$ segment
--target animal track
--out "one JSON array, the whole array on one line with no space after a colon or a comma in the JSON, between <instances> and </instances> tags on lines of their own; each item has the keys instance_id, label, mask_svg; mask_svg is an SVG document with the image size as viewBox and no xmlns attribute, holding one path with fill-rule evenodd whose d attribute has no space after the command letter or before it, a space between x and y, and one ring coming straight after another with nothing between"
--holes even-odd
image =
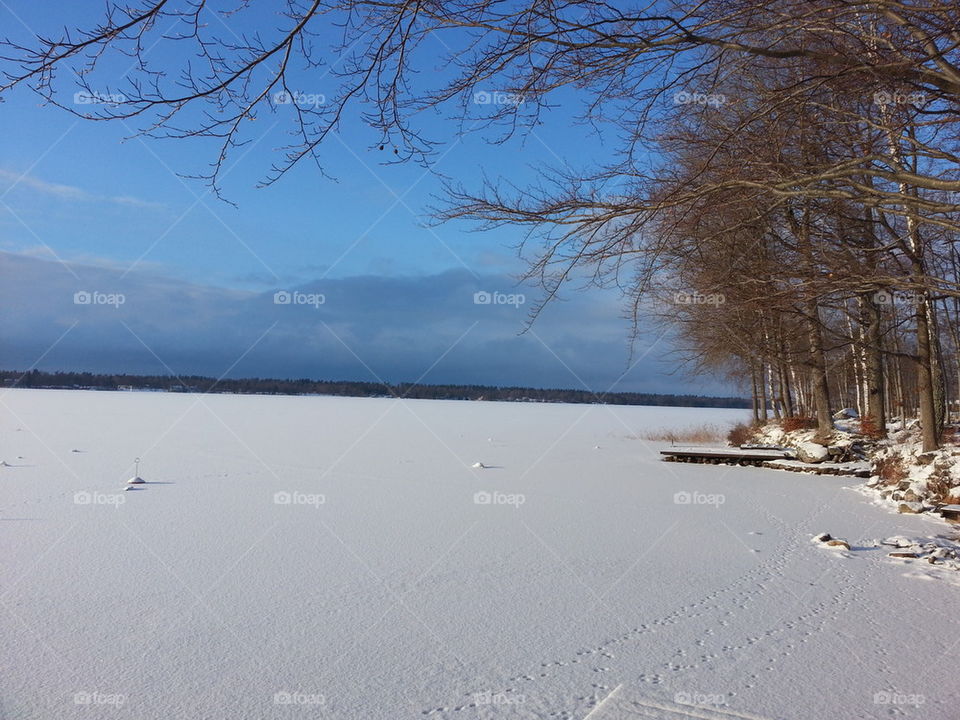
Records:
<instances>
[{"instance_id":1,"label":"animal track","mask_svg":"<svg viewBox=\"0 0 960 720\"><path fill-rule=\"evenodd\" d=\"M808 545L805 535L757 505L758 509L776 529L780 542L763 552L766 558L727 583L681 605L659 617L653 618L576 652L573 657L542 661L538 666L552 671L517 674L507 681L521 688L542 679L562 675L566 679L576 678L577 665L590 662L594 657L614 660L617 656L609 650L616 646L622 649L617 654L640 651L645 636L672 631L676 625L697 623L703 626L689 646L672 649L672 659L656 665L657 671L640 673L636 679L645 684L659 686L665 684L667 676L673 678L712 663L737 661L742 654L766 651L758 670L745 678L744 687L750 688L760 684L759 675L773 670L799 646L841 620L845 612L862 601L863 587L856 585L850 573L840 567L836 585L841 588L828 597L798 608L796 613L763 630L755 629L747 615L753 606L780 588L785 577L790 578L790 565L800 557ZM606 693L611 686L596 682L589 684L594 693L575 696L577 701L595 706L600 700L595 693ZM548 717L563 720L583 716L569 709L548 712ZM591 670L597 674L612 672L612 666L590 664ZM887 673L890 669L883 656L879 654L880 672ZM781 647L771 647L770 643L783 638ZM762 531L750 531L749 535L762 536ZM515 692L511 686L505 693ZM743 632L745 626L753 632Z\"/></svg>"}]
</instances>

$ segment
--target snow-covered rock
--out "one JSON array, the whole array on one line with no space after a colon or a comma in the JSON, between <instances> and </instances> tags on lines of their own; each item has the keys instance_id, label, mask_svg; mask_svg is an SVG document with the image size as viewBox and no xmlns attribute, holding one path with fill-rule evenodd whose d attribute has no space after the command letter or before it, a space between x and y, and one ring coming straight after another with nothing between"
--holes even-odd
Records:
<instances>
[{"instance_id":1,"label":"snow-covered rock","mask_svg":"<svg viewBox=\"0 0 960 720\"><path fill-rule=\"evenodd\" d=\"M811 441L799 443L797 450L797 458L803 462L812 463L821 463L829 457L828 449L822 445Z\"/></svg>"},{"instance_id":2,"label":"snow-covered rock","mask_svg":"<svg viewBox=\"0 0 960 720\"><path fill-rule=\"evenodd\" d=\"M892 536L881 541L881 544L891 546L897 548L904 548L909 547L915 544L914 542L903 536Z\"/></svg>"},{"instance_id":3,"label":"snow-covered rock","mask_svg":"<svg viewBox=\"0 0 960 720\"><path fill-rule=\"evenodd\" d=\"M898 512L905 514L918 514L923 512L923 507L920 503L914 502L901 502L898 506Z\"/></svg>"},{"instance_id":4,"label":"snow-covered rock","mask_svg":"<svg viewBox=\"0 0 960 720\"><path fill-rule=\"evenodd\" d=\"M829 533L824 532L814 536L813 541L829 547L837 547L849 550L851 549L849 543L842 539L832 537Z\"/></svg>"}]
</instances>

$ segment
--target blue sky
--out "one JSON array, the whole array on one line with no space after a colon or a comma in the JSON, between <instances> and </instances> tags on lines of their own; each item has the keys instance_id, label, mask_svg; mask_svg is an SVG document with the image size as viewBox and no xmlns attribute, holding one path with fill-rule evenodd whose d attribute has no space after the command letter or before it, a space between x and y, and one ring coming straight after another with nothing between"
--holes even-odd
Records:
<instances>
[{"instance_id":1,"label":"blue sky","mask_svg":"<svg viewBox=\"0 0 960 720\"><path fill-rule=\"evenodd\" d=\"M261 113L245 130L249 144L233 152L222 185L235 207L216 199L202 182L177 176L203 173L217 148L209 142L156 140L136 137L137 124L84 122L21 88L7 94L0 105L0 245L6 306L18 311L2 320L4 367L75 368L109 371L302 376L325 378L412 380L431 367L424 381L577 387L674 392L729 392L719 383L676 376L668 339L652 329L629 354L628 327L616 292L568 290L526 334L520 335L538 290L514 285L525 266L515 249L522 235L512 227L480 232L467 223L429 227L426 209L441 190L439 173L474 186L484 173L520 184L536 179L535 167L588 165L603 158L609 146L574 123L574 98L567 98L531 133L502 145L490 144L491 133L458 133L459 126L438 117L423 117L422 128L442 142L433 168L382 163L391 153L371 145L377 138L354 116L322 148L323 164L332 181L306 162L266 189L255 187L267 174L292 125L288 113ZM0 2L0 26L9 37L26 40L28 31L49 32L83 15L82 3ZM272 304L275 291L299 289L326 297L318 313ZM128 299L121 308L81 307L70 301L76 291L120 292ZM473 292L523 293L523 307L473 305ZM303 93L332 94L332 77L317 73L296 75ZM253 352L248 346L276 322ZM68 96L74 90L68 78L60 84ZM123 89L120 80L102 92ZM111 65L119 79L125 68Z\"/></svg>"}]
</instances>

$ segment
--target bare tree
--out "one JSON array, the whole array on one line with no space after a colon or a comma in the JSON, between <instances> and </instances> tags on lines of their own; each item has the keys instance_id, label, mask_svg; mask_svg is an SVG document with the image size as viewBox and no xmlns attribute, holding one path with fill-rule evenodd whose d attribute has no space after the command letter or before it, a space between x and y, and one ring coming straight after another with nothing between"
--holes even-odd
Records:
<instances>
[{"instance_id":1,"label":"bare tree","mask_svg":"<svg viewBox=\"0 0 960 720\"><path fill-rule=\"evenodd\" d=\"M936 304L960 294L957 274L940 271L960 229L960 39L953 0L771 0L657 1L631 6L600 1L512 3L505 0L285 0L277 24L250 35L238 31L261 11L247 0L224 12L201 0L108 0L105 11L86 26L2 44L0 95L22 85L82 118L135 123L146 134L167 138L208 138L216 144L209 170L201 174L216 190L229 152L249 139L249 124L262 113L280 112L290 119L295 136L265 176L269 184L305 158L323 168L321 147L348 117L370 127L370 145L391 148L390 160L429 163L440 139L426 136L416 121L427 108L445 111L453 122L476 124L500 142L535 124L561 90L583 99L582 121L613 130L622 141L612 159L582 171L545 172L541 182L523 188L492 179L477 189L451 184L439 217L524 228L534 252L528 276L542 282L546 303L570 277L585 274L599 284L627 279L627 300L635 315L663 278L666 258L682 257L695 290L715 288L722 279L704 269L705 258L726 258L734 340L752 349L730 350L751 372L777 412L792 413L795 405L815 409L822 430L830 424L830 363L862 346L868 412L883 424L886 361L913 354L925 448L938 445L939 342ZM902 333L885 346L881 311L871 299L877 291L913 292L921 299L912 318L913 341ZM324 77L323 103L299 102L300 79ZM728 361L698 319L704 360L719 367ZM862 309L846 329L830 318L853 297ZM476 92L503 92L511 101L477 105ZM77 105L66 100L75 90L108 103ZM744 249L766 248L764 263L743 263ZM769 302L756 323L746 317L759 300ZM689 231L680 245L668 246L681 228ZM703 210L723 207L717 219Z\"/></svg>"}]
</instances>

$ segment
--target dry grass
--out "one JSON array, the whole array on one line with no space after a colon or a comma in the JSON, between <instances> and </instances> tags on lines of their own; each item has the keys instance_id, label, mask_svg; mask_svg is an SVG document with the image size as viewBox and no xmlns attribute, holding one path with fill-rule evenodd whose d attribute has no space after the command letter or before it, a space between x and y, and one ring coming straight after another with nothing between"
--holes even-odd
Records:
<instances>
[{"instance_id":1,"label":"dry grass","mask_svg":"<svg viewBox=\"0 0 960 720\"><path fill-rule=\"evenodd\" d=\"M727 440L733 447L738 447L749 442L753 437L757 429L756 427L743 423L739 423L731 428L727 435Z\"/></svg>"},{"instance_id":2,"label":"dry grass","mask_svg":"<svg viewBox=\"0 0 960 720\"><path fill-rule=\"evenodd\" d=\"M943 433L942 441L944 444L955 445L960 445L960 427L953 425L949 425L944 428Z\"/></svg>"},{"instance_id":3,"label":"dry grass","mask_svg":"<svg viewBox=\"0 0 960 720\"><path fill-rule=\"evenodd\" d=\"M950 498L955 496L960 495L960 488L953 488L951 484L952 479L945 468L936 473L927 481L926 488L929 494L930 499L936 502L948 502Z\"/></svg>"},{"instance_id":4,"label":"dry grass","mask_svg":"<svg viewBox=\"0 0 960 720\"><path fill-rule=\"evenodd\" d=\"M891 455L879 459L874 463L873 472L879 476L886 484L890 485L895 484L907 478L908 474L901 457L896 455Z\"/></svg>"},{"instance_id":5,"label":"dry grass","mask_svg":"<svg viewBox=\"0 0 960 720\"><path fill-rule=\"evenodd\" d=\"M781 428L786 432L790 432L800 430L812 429L817 427L817 422L815 418L798 416L792 416L781 419Z\"/></svg>"},{"instance_id":6,"label":"dry grass","mask_svg":"<svg viewBox=\"0 0 960 720\"><path fill-rule=\"evenodd\" d=\"M860 428L861 434L874 439L878 439L882 437L883 434L872 417L870 416L865 416L860 419Z\"/></svg>"},{"instance_id":7,"label":"dry grass","mask_svg":"<svg viewBox=\"0 0 960 720\"><path fill-rule=\"evenodd\" d=\"M721 442L725 434L724 430L720 426L709 424L678 429L662 429L652 430L640 435L642 439L649 441L668 441L675 444L698 444L717 443Z\"/></svg>"}]
</instances>

